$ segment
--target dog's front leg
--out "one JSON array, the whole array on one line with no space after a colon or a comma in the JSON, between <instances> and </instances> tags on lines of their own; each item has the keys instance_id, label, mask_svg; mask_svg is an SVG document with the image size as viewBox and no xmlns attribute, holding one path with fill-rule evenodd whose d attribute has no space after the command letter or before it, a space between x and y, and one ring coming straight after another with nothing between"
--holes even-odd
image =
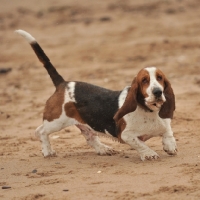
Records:
<instances>
[{"instance_id":1,"label":"dog's front leg","mask_svg":"<svg viewBox=\"0 0 200 200\"><path fill-rule=\"evenodd\" d=\"M166 129L165 133L164 133L162 138L163 148L164 151L168 153L166 154L172 155L176 155L177 153L177 148L176 141L173 135L173 131L172 131L170 123L171 123L171 120L169 119L167 119L165 120L166 124Z\"/></svg>"},{"instance_id":2,"label":"dog's front leg","mask_svg":"<svg viewBox=\"0 0 200 200\"><path fill-rule=\"evenodd\" d=\"M122 133L121 137L124 142L130 145L133 149L137 150L140 155L141 160L144 161L145 159L147 160L158 159L159 157L159 156L156 152L151 149L142 141L136 136L138 134L134 134L133 131L127 131L127 130L123 132Z\"/></svg>"},{"instance_id":3,"label":"dog's front leg","mask_svg":"<svg viewBox=\"0 0 200 200\"><path fill-rule=\"evenodd\" d=\"M163 149L167 154L172 155L176 155L178 150L177 149L176 141L173 135L173 132L171 131L167 131L167 132L163 134L162 141L163 145Z\"/></svg>"}]
</instances>

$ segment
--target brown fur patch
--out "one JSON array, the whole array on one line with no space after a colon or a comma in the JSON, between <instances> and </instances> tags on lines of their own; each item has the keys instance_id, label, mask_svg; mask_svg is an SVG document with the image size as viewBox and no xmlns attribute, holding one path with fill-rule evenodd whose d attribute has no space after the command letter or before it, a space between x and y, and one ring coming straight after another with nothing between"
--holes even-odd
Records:
<instances>
[{"instance_id":1,"label":"brown fur patch","mask_svg":"<svg viewBox=\"0 0 200 200\"><path fill-rule=\"evenodd\" d=\"M166 78L165 76L164 83L165 86L164 93L166 100L162 106L160 110L159 115L162 118L171 118L171 119L173 118L173 114L175 109L175 97L173 91L173 90L170 83Z\"/></svg>"},{"instance_id":2,"label":"brown fur patch","mask_svg":"<svg viewBox=\"0 0 200 200\"><path fill-rule=\"evenodd\" d=\"M143 135L141 136L140 136L137 138L144 142L151 138L151 136L149 135Z\"/></svg>"},{"instance_id":3,"label":"brown fur patch","mask_svg":"<svg viewBox=\"0 0 200 200\"><path fill-rule=\"evenodd\" d=\"M125 115L128 113L135 111L135 110L137 107L137 93L138 87L137 78L134 78L134 79L130 88L127 95L124 103L121 108L117 111L113 119L114 119L117 124L118 124L120 119Z\"/></svg>"},{"instance_id":4,"label":"brown fur patch","mask_svg":"<svg viewBox=\"0 0 200 200\"><path fill-rule=\"evenodd\" d=\"M165 88L165 84L164 81L166 79L165 76L161 70L157 69L156 70L156 78L159 83L164 87L162 88Z\"/></svg>"},{"instance_id":5,"label":"brown fur patch","mask_svg":"<svg viewBox=\"0 0 200 200\"><path fill-rule=\"evenodd\" d=\"M118 131L117 136L120 143L124 143L124 142L121 137L121 135L124 130L126 126L126 123L124 119L122 117L118 122L117 127Z\"/></svg>"},{"instance_id":6,"label":"brown fur patch","mask_svg":"<svg viewBox=\"0 0 200 200\"><path fill-rule=\"evenodd\" d=\"M147 70L143 69L138 73L137 77L137 81L139 86L138 90L139 88L139 91L144 98L146 98L148 96L146 92L147 88L148 88L150 83L150 79L149 72Z\"/></svg>"},{"instance_id":7,"label":"brown fur patch","mask_svg":"<svg viewBox=\"0 0 200 200\"><path fill-rule=\"evenodd\" d=\"M77 120L79 122L83 124L85 124L84 120L82 119L78 111L73 102L70 102L66 103L64 107L66 115L71 118L73 118Z\"/></svg>"},{"instance_id":8,"label":"brown fur patch","mask_svg":"<svg viewBox=\"0 0 200 200\"><path fill-rule=\"evenodd\" d=\"M62 112L62 106L64 102L64 96L65 88L65 84L62 84L57 87L55 92L47 101L45 107L43 116L43 120L52 121L59 118Z\"/></svg>"}]
</instances>

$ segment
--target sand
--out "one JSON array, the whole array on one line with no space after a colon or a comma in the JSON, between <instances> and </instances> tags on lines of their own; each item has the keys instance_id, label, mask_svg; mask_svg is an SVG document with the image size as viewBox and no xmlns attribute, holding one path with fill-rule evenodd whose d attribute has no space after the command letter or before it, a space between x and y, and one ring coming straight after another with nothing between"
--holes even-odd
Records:
<instances>
[{"instance_id":1,"label":"sand","mask_svg":"<svg viewBox=\"0 0 200 200\"><path fill-rule=\"evenodd\" d=\"M80 1L66 0L51 0L45 1L36 0L16 1L1 0L0 13L0 69L11 68L9 72L0 74L0 199L18 200L51 199L104 199L108 200L151 199L200 199L200 38L200 5L198 0L168 0L164 1L158 0L125 0L121 1L110 0L102 1L84 0ZM47 73L26 41L13 32L17 29L22 29L31 33L37 40L58 70L66 80L84 81L114 90L120 90L129 85L139 70L144 67L155 66L161 69L171 82L176 98L176 109L172 123L172 127L178 146L178 156L169 156L162 149L162 138L151 138L147 144L161 156L159 160L141 162L138 153L127 145L115 142L107 138L101 137L101 141L115 149L118 153L111 156L98 156L93 149L87 145L84 138L76 127L68 127L50 136L52 145L57 152L57 157L44 159L41 152L41 143L35 136L34 130L42 123L42 114L45 103L55 89ZM12 188L2 189L3 185Z\"/></svg>"}]
</instances>

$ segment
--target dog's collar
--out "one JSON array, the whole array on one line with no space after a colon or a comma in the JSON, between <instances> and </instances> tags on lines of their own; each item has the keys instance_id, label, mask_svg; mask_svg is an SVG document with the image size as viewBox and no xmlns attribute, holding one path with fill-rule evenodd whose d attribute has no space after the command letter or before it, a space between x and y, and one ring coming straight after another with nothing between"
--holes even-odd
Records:
<instances>
[{"instance_id":1,"label":"dog's collar","mask_svg":"<svg viewBox=\"0 0 200 200\"><path fill-rule=\"evenodd\" d=\"M142 105L143 104L138 104L139 106L140 107L146 111L144 112L155 112L149 108L144 104Z\"/></svg>"}]
</instances>

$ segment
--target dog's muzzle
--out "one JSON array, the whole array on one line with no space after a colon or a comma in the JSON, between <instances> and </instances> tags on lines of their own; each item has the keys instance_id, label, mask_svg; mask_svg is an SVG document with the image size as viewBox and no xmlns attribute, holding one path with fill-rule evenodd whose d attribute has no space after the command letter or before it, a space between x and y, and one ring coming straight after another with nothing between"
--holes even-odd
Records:
<instances>
[{"instance_id":1,"label":"dog's muzzle","mask_svg":"<svg viewBox=\"0 0 200 200\"><path fill-rule=\"evenodd\" d=\"M161 107L165 101L165 100L162 89L158 87L155 87L152 91L152 97L150 99L146 99L146 102L145 102L148 107L152 110L156 110L161 108Z\"/></svg>"}]
</instances>

